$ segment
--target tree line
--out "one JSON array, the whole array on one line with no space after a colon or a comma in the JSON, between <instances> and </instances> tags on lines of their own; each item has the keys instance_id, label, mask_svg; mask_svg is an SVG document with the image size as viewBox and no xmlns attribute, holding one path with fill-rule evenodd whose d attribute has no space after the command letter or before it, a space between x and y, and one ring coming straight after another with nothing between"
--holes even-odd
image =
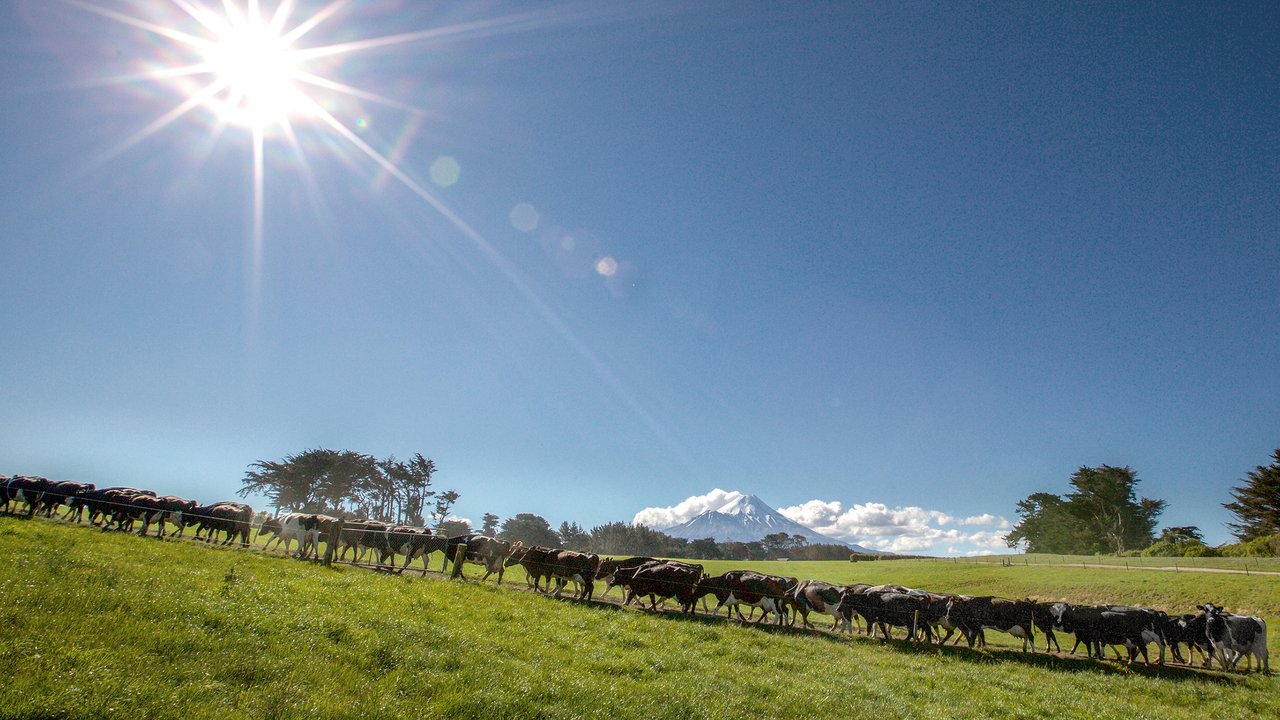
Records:
<instances>
[{"instance_id":1,"label":"tree line","mask_svg":"<svg viewBox=\"0 0 1280 720\"><path fill-rule=\"evenodd\" d=\"M455 536L475 531L509 541L609 555L639 555L704 559L751 560L786 558L798 560L849 559L849 550L841 545L809 544L804 536L775 533L752 543L677 538L644 526L615 521L587 529L566 520L555 530L544 517L522 512L505 520L487 512L479 529L448 515L460 496L455 490L438 491L434 488L435 462L419 453L404 461L346 450L312 449L277 460L260 460L249 466L238 494L265 496L274 512L313 512L421 526L429 525L442 535ZM1071 490L1064 494L1037 491L1016 504L1020 520L1005 537L1007 545L1031 553L1067 554L1230 555L1280 555L1280 452L1277 448L1269 465L1256 467L1231 491L1232 501L1223 504L1238 520L1228 526L1240 542L1219 548L1207 547L1197 526L1166 527L1156 534L1157 520L1167 506L1166 500L1137 496L1138 475L1131 467L1081 466L1068 480Z\"/></svg>"},{"instance_id":2,"label":"tree line","mask_svg":"<svg viewBox=\"0 0 1280 720\"><path fill-rule=\"evenodd\" d=\"M1063 495L1037 491L1016 504L1019 521L1005 537L1009 548L1023 547L1028 553L1071 554L1139 554L1161 556L1280 555L1280 449L1275 450L1271 464L1254 468L1231 491L1233 501L1223 504L1238 520L1227 525L1239 542L1216 548L1206 545L1198 526L1165 527L1156 535L1157 520L1168 504L1165 500L1137 496L1138 475L1131 467L1080 467L1068 480L1071 491Z\"/></svg>"},{"instance_id":3,"label":"tree line","mask_svg":"<svg viewBox=\"0 0 1280 720\"><path fill-rule=\"evenodd\" d=\"M277 460L260 460L249 466L238 494L242 497L257 495L265 497L275 512L304 512L372 519L400 524L426 526L428 515L436 528L442 524L460 496L455 490L438 491L434 489L435 462L419 453L404 462L392 456L384 459L349 450L311 449Z\"/></svg>"},{"instance_id":4,"label":"tree line","mask_svg":"<svg viewBox=\"0 0 1280 720\"><path fill-rule=\"evenodd\" d=\"M453 490L434 490L435 462L419 453L402 462L393 457L382 459L350 450L311 449L276 460L258 460L248 467L238 494L263 496L274 513L291 512L323 513L353 519L370 519L399 524L430 526L438 533L450 537L476 532L513 542L608 555L639 555L704 559L759 560L786 557L799 560L848 559L850 550L840 545L809 544L804 536L776 533L754 542L718 542L711 538L689 540L671 536L642 525L612 522L585 529L575 522L564 521L555 530L545 518L531 513L519 513L505 520L486 512L478 529L448 514L461 495Z\"/></svg>"}]
</instances>

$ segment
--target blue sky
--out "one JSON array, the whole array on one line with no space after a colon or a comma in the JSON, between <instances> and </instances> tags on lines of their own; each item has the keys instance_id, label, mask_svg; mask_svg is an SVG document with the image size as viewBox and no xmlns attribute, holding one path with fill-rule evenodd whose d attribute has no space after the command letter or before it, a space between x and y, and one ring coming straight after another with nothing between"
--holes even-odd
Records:
<instances>
[{"instance_id":1,"label":"blue sky","mask_svg":"<svg viewBox=\"0 0 1280 720\"><path fill-rule=\"evenodd\" d=\"M869 532L875 514L881 545L955 554L993 549L989 536L1030 491L1062 491L1076 467L1106 463L1136 468L1145 494L1170 501L1162 524L1199 524L1212 542L1224 542L1228 488L1280 445L1280 203L1280 10L1269 4L626 3L570 4L348 2L297 43L306 48L394 35L403 41L317 59L306 70L392 102L307 85L306 91L349 136L311 116L293 118L297 149L275 127L265 130L261 244L255 249L252 132L200 104L151 133L143 132L209 79L153 77L190 61L191 49L119 18L200 32L178 6L152 2L19 2L0 6L0 129L7 141L0 179L0 472L143 486L207 500L231 498L248 464L319 446L436 459L439 485L460 491L459 516L531 512L588 526L740 490L793 513ZM299 0L290 28L326 6ZM352 138L397 168L382 168Z\"/></svg>"}]
</instances>

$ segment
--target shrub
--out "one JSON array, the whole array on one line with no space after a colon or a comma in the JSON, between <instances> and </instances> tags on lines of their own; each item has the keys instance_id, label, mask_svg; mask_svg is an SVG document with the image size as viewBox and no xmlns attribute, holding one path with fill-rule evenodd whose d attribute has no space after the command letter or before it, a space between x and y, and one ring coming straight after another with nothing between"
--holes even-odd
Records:
<instances>
[{"instance_id":1,"label":"shrub","mask_svg":"<svg viewBox=\"0 0 1280 720\"><path fill-rule=\"evenodd\" d=\"M1218 549L1208 546L1201 542L1193 540L1180 542L1168 540L1161 540L1142 551L1140 555L1146 557L1214 557L1219 554Z\"/></svg>"},{"instance_id":2,"label":"shrub","mask_svg":"<svg viewBox=\"0 0 1280 720\"><path fill-rule=\"evenodd\" d=\"M1275 557L1280 556L1280 533L1273 535L1260 537L1250 541L1221 546L1217 549L1220 554L1227 557Z\"/></svg>"}]
</instances>

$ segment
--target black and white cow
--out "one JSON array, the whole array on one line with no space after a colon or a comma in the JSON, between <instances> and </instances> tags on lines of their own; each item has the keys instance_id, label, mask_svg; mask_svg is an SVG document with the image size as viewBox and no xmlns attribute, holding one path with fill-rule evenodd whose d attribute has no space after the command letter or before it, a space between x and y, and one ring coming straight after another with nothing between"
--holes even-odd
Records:
<instances>
[{"instance_id":1,"label":"black and white cow","mask_svg":"<svg viewBox=\"0 0 1280 720\"><path fill-rule=\"evenodd\" d=\"M906 628L908 640L915 640L922 636L927 643L932 639L930 616L934 599L926 592L899 592L895 590L875 591L869 589L859 593L846 593L844 601L846 609L855 612L863 618L867 625L869 634L874 637L874 628L879 627L885 639L891 639L889 626Z\"/></svg>"},{"instance_id":2,"label":"black and white cow","mask_svg":"<svg viewBox=\"0 0 1280 720\"><path fill-rule=\"evenodd\" d=\"M962 631L971 648L977 643L985 645L984 630L991 629L1003 631L1023 640L1023 651L1029 646L1034 653L1035 624L1034 619L1035 603L1029 600L1014 600L990 596L981 596L969 598L955 597L947 600L946 611L947 622Z\"/></svg>"},{"instance_id":3,"label":"black and white cow","mask_svg":"<svg viewBox=\"0 0 1280 720\"><path fill-rule=\"evenodd\" d=\"M264 549L271 550L273 541L277 548L282 546L287 554L290 550L291 543L297 541L297 549L293 553L295 557L302 559L319 556L319 543L321 539L322 527L337 522L337 518L314 513L289 512L267 520L260 527L258 535L273 534L267 541Z\"/></svg>"},{"instance_id":4,"label":"black and white cow","mask_svg":"<svg viewBox=\"0 0 1280 720\"><path fill-rule=\"evenodd\" d=\"M840 603L844 594L844 588L826 582L814 580L806 580L798 583L792 594L799 602L799 613L804 627L813 628L808 618L810 611L830 616L834 619L830 631L839 630L852 634L852 623L840 613Z\"/></svg>"},{"instance_id":5,"label":"black and white cow","mask_svg":"<svg viewBox=\"0 0 1280 720\"><path fill-rule=\"evenodd\" d=\"M1265 674L1270 674L1265 621L1258 617L1232 614L1212 604L1202 605L1206 618L1206 635L1212 650L1205 665L1210 668L1212 659L1216 659L1224 669L1234 670L1242 657L1247 658L1251 669L1256 658Z\"/></svg>"},{"instance_id":6,"label":"black and white cow","mask_svg":"<svg viewBox=\"0 0 1280 720\"><path fill-rule=\"evenodd\" d=\"M479 534L473 533L454 537L448 538L442 572L447 572L449 563L470 563L482 565L486 571L481 581L487 580L490 575L497 574L497 584L501 583L504 572L504 562L511 550L511 543ZM465 556L459 557L459 548L462 544L466 546Z\"/></svg>"},{"instance_id":7,"label":"black and white cow","mask_svg":"<svg viewBox=\"0 0 1280 720\"><path fill-rule=\"evenodd\" d=\"M447 549L448 539L442 536L433 535L430 530L421 527L401 526L393 526L387 533L387 546L390 553L390 563L394 565L396 552L406 557L400 569L401 574L418 556L422 558L422 572L424 576L428 569L428 557L433 551L444 553Z\"/></svg>"},{"instance_id":8,"label":"black and white cow","mask_svg":"<svg viewBox=\"0 0 1280 720\"><path fill-rule=\"evenodd\" d=\"M757 622L763 621L768 614L774 614L776 624L782 625L787 594L796 586L790 584L789 579L750 571L730 571L718 576L703 578L696 583L695 594L698 599L710 594L717 598L717 606L710 612L714 617L721 607L727 607L731 616L734 612L743 623L747 622L740 609L742 605L761 609L763 613Z\"/></svg>"}]
</instances>

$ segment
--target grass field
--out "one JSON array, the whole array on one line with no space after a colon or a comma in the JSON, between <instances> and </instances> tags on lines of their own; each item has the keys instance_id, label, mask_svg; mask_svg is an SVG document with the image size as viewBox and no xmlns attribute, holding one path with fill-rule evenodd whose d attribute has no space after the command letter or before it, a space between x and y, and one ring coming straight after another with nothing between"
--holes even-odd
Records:
<instances>
[{"instance_id":1,"label":"grass field","mask_svg":"<svg viewBox=\"0 0 1280 720\"><path fill-rule=\"evenodd\" d=\"M426 577L390 576L347 567L328 568L275 555L130 536L45 521L0 517L0 717L276 718L281 717L600 717L623 718L851 717L988 718L992 717L1239 718L1280 717L1280 682L1276 678L1137 667L1015 652L922 647L696 618L644 614L610 605L555 601L523 590L523 577L510 574L504 587ZM1212 590L1224 605L1252 603L1275 622L1277 605L1275 578L955 564L937 560L878 563L777 563L768 568L785 574L1002 594L1132 601L1172 608Z\"/></svg>"}]
</instances>

